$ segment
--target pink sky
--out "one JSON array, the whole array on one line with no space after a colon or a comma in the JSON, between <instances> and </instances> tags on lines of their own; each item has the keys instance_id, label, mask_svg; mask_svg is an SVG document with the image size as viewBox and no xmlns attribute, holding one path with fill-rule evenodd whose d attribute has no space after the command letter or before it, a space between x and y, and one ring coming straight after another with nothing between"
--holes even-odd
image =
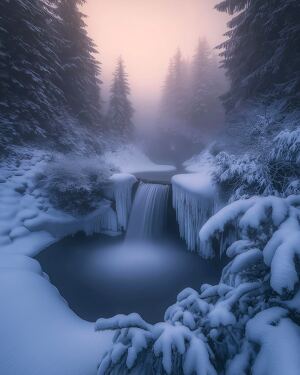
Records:
<instances>
[{"instance_id":1,"label":"pink sky","mask_svg":"<svg viewBox=\"0 0 300 375\"><path fill-rule=\"evenodd\" d=\"M170 57L174 54L175 51L179 46L186 57L192 56L199 37L206 36L209 42L214 46L218 44L223 39L222 35L226 29L227 16L213 9L218 0L88 0L83 10L88 16L87 21L89 34L95 41L99 49L102 66L102 78L104 82L103 90L105 95L110 84L111 76L118 56L122 54L126 65L132 90L132 100L137 107L137 111L153 111L159 99L161 87L163 83Z\"/></svg>"}]
</instances>

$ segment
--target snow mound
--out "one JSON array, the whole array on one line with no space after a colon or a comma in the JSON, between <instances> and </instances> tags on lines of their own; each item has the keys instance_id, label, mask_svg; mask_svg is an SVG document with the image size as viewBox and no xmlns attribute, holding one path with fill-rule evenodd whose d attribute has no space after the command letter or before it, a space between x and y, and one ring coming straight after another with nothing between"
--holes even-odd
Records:
<instances>
[{"instance_id":1,"label":"snow mound","mask_svg":"<svg viewBox=\"0 0 300 375\"><path fill-rule=\"evenodd\" d=\"M176 215L179 226L180 236L186 241L188 248L192 251L199 250L200 243L198 233L201 227L216 210L218 205L216 191L209 174L205 173L194 173L192 174L184 174L172 176L173 207L176 211Z\"/></svg>"}]
</instances>

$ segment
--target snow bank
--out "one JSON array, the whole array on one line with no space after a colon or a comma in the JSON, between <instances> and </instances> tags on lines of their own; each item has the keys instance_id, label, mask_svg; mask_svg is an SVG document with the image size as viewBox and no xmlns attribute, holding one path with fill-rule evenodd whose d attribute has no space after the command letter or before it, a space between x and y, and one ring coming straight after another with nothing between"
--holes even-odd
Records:
<instances>
[{"instance_id":1,"label":"snow bank","mask_svg":"<svg viewBox=\"0 0 300 375\"><path fill-rule=\"evenodd\" d=\"M88 235L95 233L106 233L112 235L119 234L119 225L116 212L112 209L110 201L104 200L100 201L97 209L93 212L83 217L77 217L58 211L53 208L44 192L36 187L36 182L46 166L49 156L43 152L36 150L26 150L22 149L15 159L10 159L2 162L0 167L2 178L0 184L0 246L1 252L14 252L29 255L34 255L46 247L64 237L75 233L81 230ZM117 204L119 208L123 205L119 199ZM121 218L121 222L124 222L124 218Z\"/></svg>"},{"instance_id":2,"label":"snow bank","mask_svg":"<svg viewBox=\"0 0 300 375\"><path fill-rule=\"evenodd\" d=\"M0 373L7 375L31 374L56 375L77 375L96 374L97 366L100 358L111 345L112 341L112 333L108 331L95 333L93 324L82 320L71 311L54 286L50 284L42 272L38 262L26 256L17 254L0 254L0 298L1 302L0 315L1 348L0 355Z\"/></svg>"},{"instance_id":3,"label":"snow bank","mask_svg":"<svg viewBox=\"0 0 300 375\"><path fill-rule=\"evenodd\" d=\"M179 226L180 234L181 238L184 238L190 251L199 250L200 241L198 235L200 228L215 211L217 208L217 194L209 174L204 172L200 173L175 175L172 179L173 205L176 211L176 215Z\"/></svg>"},{"instance_id":4,"label":"snow bank","mask_svg":"<svg viewBox=\"0 0 300 375\"><path fill-rule=\"evenodd\" d=\"M166 172L176 170L175 166L169 165L159 165L154 163L140 150L136 146L132 145L127 145L120 148L114 151L109 151L105 153L104 158L108 163L113 165L117 170L118 168L121 172L128 173L151 172Z\"/></svg>"}]
</instances>

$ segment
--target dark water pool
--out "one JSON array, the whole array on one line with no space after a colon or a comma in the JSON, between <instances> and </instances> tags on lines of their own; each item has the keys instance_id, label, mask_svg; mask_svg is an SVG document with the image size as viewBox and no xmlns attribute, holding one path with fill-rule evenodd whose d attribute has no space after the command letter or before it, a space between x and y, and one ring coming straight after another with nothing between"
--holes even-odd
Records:
<instances>
[{"instance_id":1,"label":"dark water pool","mask_svg":"<svg viewBox=\"0 0 300 375\"><path fill-rule=\"evenodd\" d=\"M67 238L43 251L37 258L43 269L50 277L51 282L55 285L74 311L81 317L89 321L94 321L100 317L110 317L116 314L123 313L137 312L150 322L154 323L162 320L167 307L174 303L179 292L186 287L199 288L202 283L214 283L218 281L221 271L221 267L218 261L212 262L203 260L197 255L186 251L184 243L178 240L171 239L157 242L126 242L119 238L109 238L104 236L86 237L82 235L76 235L75 237Z\"/></svg>"}]
</instances>

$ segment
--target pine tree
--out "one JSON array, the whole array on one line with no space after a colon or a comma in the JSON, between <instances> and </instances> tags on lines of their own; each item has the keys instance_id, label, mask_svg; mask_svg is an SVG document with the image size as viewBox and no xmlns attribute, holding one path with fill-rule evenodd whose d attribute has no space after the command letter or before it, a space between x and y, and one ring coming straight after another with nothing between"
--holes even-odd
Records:
<instances>
[{"instance_id":1,"label":"pine tree","mask_svg":"<svg viewBox=\"0 0 300 375\"><path fill-rule=\"evenodd\" d=\"M223 97L226 108L230 110L250 100L263 100L267 104L278 99L282 101L282 108L290 110L299 107L300 77L300 25L299 21L300 5L299 0L224 0L215 7L220 11L234 15L228 25L230 30L227 32L228 40L219 46L222 50L223 64L226 69L231 82L230 91Z\"/></svg>"},{"instance_id":2,"label":"pine tree","mask_svg":"<svg viewBox=\"0 0 300 375\"><path fill-rule=\"evenodd\" d=\"M188 74L188 69L187 62L183 58L180 50L178 49L175 55L170 61L169 68L163 91L162 104L162 115L166 118L177 123L181 123L186 121L187 113L187 96Z\"/></svg>"},{"instance_id":3,"label":"pine tree","mask_svg":"<svg viewBox=\"0 0 300 375\"><path fill-rule=\"evenodd\" d=\"M72 116L79 120L83 124L91 126L99 126L101 122L101 114L100 81L99 77L100 73L100 67L94 56L97 51L94 43L87 33L83 14L79 11L79 6L83 4L86 0L60 0L57 10L57 13L61 21L58 28L61 41L58 46L58 52L62 67L63 80L61 82L61 87L69 110Z\"/></svg>"},{"instance_id":4,"label":"pine tree","mask_svg":"<svg viewBox=\"0 0 300 375\"><path fill-rule=\"evenodd\" d=\"M218 62L209 45L206 39L204 38L199 40L199 42L192 63L190 78L190 84L189 111L190 123L193 127L207 131L207 130L217 126L217 123L222 115L222 110L219 96L221 95L224 84L223 74L218 67Z\"/></svg>"},{"instance_id":5,"label":"pine tree","mask_svg":"<svg viewBox=\"0 0 300 375\"><path fill-rule=\"evenodd\" d=\"M208 104L209 97L211 94L211 80L212 78L210 69L211 67L211 51L208 44L206 39L199 40L197 49L192 63L191 84L191 107L190 111L191 119L192 124L195 126L199 125L204 115L209 111Z\"/></svg>"},{"instance_id":6,"label":"pine tree","mask_svg":"<svg viewBox=\"0 0 300 375\"><path fill-rule=\"evenodd\" d=\"M114 73L114 77L113 82L111 88L111 95L110 99L108 112L107 116L107 120L108 126L112 134L119 138L122 138L128 140L132 137L133 133L133 125L132 121L133 113L133 108L129 99L130 90L128 80L128 76L125 70L124 63L121 57L118 61L116 69Z\"/></svg>"},{"instance_id":7,"label":"pine tree","mask_svg":"<svg viewBox=\"0 0 300 375\"><path fill-rule=\"evenodd\" d=\"M53 17L51 2L44 0L34 0L30 1L20 0L11 0L0 3L0 14L1 20L0 29L0 109L1 135L8 139L20 140L22 138L33 138L38 135L47 136L55 131L55 118L59 116L62 94L55 82L59 63L55 50L55 44L52 37L53 31L51 24Z\"/></svg>"}]
</instances>

